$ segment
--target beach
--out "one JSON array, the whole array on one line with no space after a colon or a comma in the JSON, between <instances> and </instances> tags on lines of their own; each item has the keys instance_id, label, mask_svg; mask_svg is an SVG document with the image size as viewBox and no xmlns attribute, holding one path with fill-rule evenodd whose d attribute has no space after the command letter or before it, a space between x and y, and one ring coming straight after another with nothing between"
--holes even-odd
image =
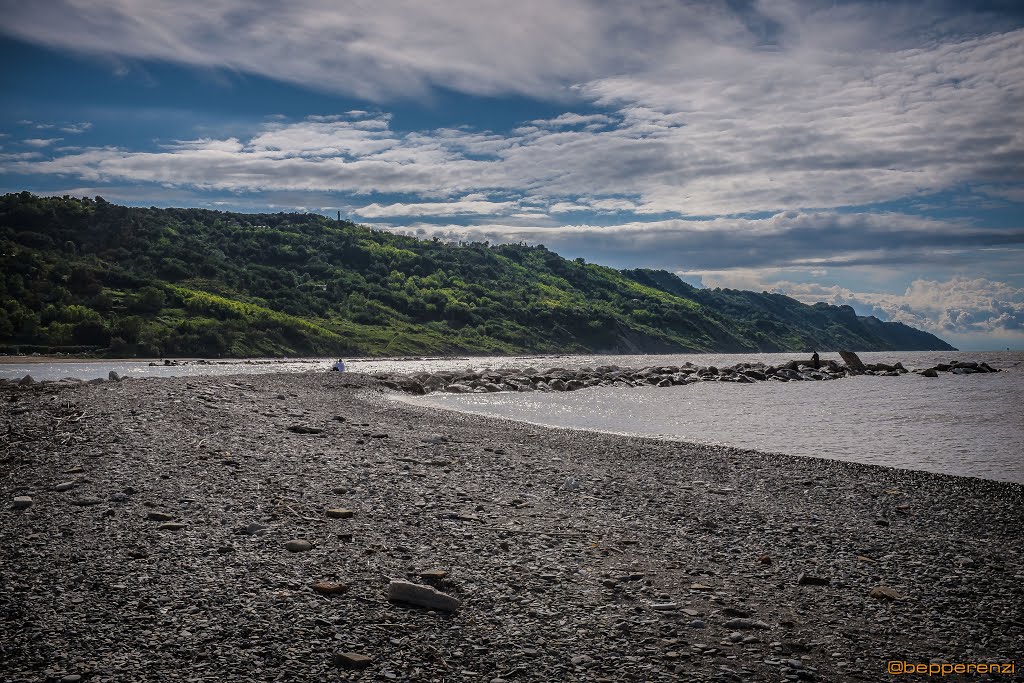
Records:
<instances>
[{"instance_id":1,"label":"beach","mask_svg":"<svg viewBox=\"0 0 1024 683\"><path fill-rule=\"evenodd\" d=\"M1001 680L1024 680L1019 654L1024 633L1024 487L1017 484L719 447L551 428L395 402L379 381L360 374L324 373L175 377L1 388L0 509L0 670L10 682L187 680L644 681L886 680L888 663L1016 664ZM388 601L390 580L429 585L461 602L453 612Z\"/></svg>"}]
</instances>

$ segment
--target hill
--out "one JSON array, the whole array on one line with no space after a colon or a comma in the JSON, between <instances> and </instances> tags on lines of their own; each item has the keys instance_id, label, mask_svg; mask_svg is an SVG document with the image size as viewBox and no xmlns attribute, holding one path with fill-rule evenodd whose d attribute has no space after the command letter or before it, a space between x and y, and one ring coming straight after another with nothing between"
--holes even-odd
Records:
<instances>
[{"instance_id":1,"label":"hill","mask_svg":"<svg viewBox=\"0 0 1024 683\"><path fill-rule=\"evenodd\" d=\"M195 209L133 208L112 204L100 198L40 197L24 192L0 196L0 350L90 352L115 356L184 356L219 357L329 355L479 354L621 352L872 350L949 350L953 348L933 335L901 325L857 316L851 308L817 304L809 306L779 294L695 289L667 271L620 270L563 258L541 246L464 244L417 240L310 213L244 214Z\"/></svg>"}]
</instances>

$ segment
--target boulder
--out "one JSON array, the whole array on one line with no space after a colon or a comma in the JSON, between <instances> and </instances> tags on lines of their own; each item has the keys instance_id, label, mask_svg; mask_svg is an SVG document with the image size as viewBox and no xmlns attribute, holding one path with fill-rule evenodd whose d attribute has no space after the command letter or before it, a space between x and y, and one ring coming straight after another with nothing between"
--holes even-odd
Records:
<instances>
[{"instance_id":1,"label":"boulder","mask_svg":"<svg viewBox=\"0 0 1024 683\"><path fill-rule=\"evenodd\" d=\"M857 355L856 353L848 351L839 351L839 355L849 368L855 372L863 372L867 369L864 364Z\"/></svg>"},{"instance_id":2,"label":"boulder","mask_svg":"<svg viewBox=\"0 0 1024 683\"><path fill-rule=\"evenodd\" d=\"M461 604L459 600L430 586L423 585L401 580L393 580L388 584L387 595L388 601L405 603L446 612L455 612Z\"/></svg>"}]
</instances>

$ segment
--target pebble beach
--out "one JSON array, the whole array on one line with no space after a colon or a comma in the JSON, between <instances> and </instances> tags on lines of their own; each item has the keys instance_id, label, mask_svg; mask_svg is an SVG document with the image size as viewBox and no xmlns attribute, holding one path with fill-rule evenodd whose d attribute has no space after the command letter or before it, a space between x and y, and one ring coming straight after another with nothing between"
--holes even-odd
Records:
<instances>
[{"instance_id":1,"label":"pebble beach","mask_svg":"<svg viewBox=\"0 0 1024 683\"><path fill-rule=\"evenodd\" d=\"M0 548L0 678L13 683L159 681L760 681L887 681L887 663L1015 663L1015 671L992 680L1024 680L1024 616L1024 486L1014 484L811 458L543 427L417 406L390 399L393 389L372 377L347 372L170 378L0 387Z\"/></svg>"}]
</instances>

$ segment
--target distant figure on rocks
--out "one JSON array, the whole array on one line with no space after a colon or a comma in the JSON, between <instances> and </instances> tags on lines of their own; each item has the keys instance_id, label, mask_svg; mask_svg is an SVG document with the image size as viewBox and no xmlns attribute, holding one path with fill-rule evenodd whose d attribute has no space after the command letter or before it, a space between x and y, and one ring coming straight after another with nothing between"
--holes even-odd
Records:
<instances>
[{"instance_id":1,"label":"distant figure on rocks","mask_svg":"<svg viewBox=\"0 0 1024 683\"><path fill-rule=\"evenodd\" d=\"M811 359L813 367L816 369L820 369L821 366L819 354L815 351L812 355Z\"/></svg>"},{"instance_id":2,"label":"distant figure on rocks","mask_svg":"<svg viewBox=\"0 0 1024 683\"><path fill-rule=\"evenodd\" d=\"M345 364L343 359L339 359L332 365L332 370L341 372L345 372Z\"/></svg>"}]
</instances>

